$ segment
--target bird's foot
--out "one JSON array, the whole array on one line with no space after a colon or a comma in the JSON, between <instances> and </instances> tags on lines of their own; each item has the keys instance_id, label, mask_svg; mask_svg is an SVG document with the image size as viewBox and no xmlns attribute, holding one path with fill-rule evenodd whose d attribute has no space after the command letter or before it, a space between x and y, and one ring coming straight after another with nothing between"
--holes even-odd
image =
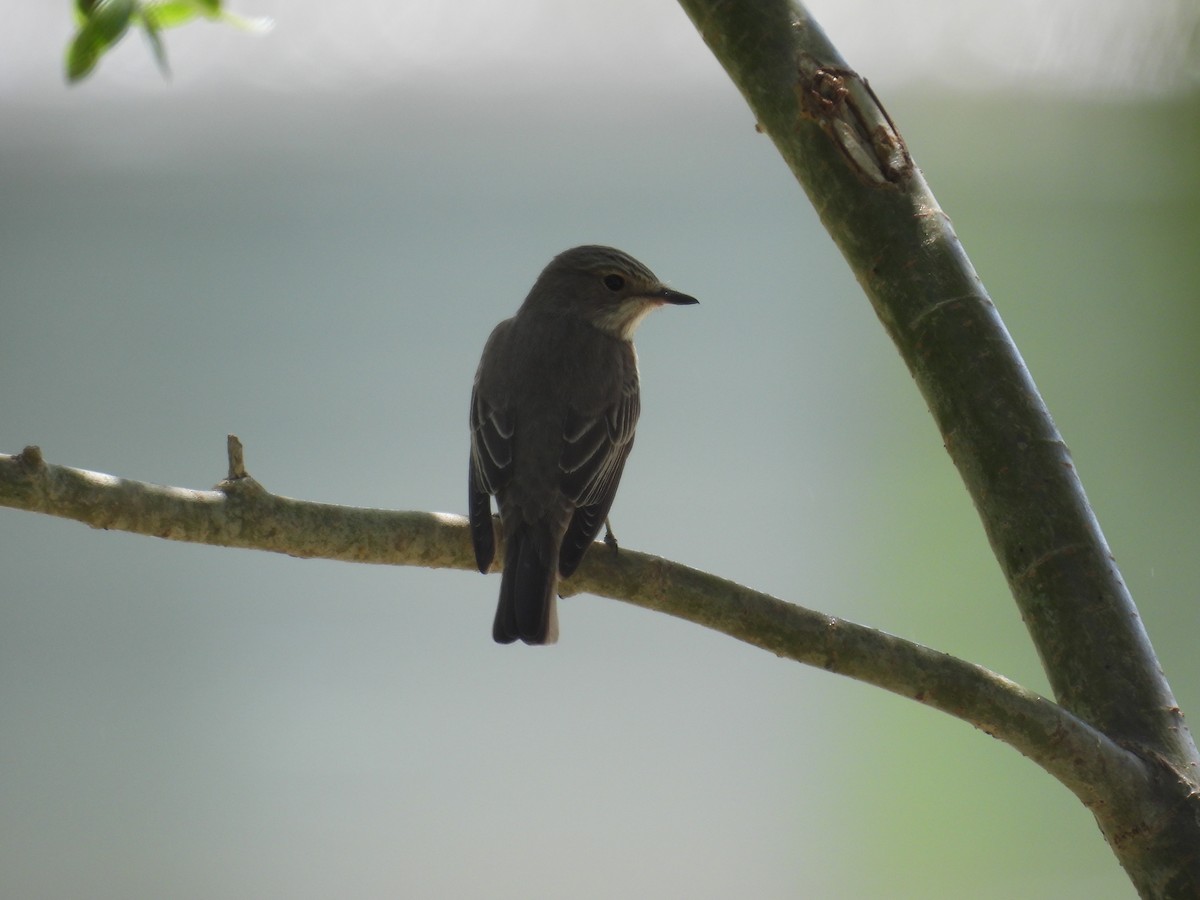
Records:
<instances>
[{"instance_id":1,"label":"bird's foot","mask_svg":"<svg viewBox=\"0 0 1200 900\"><path fill-rule=\"evenodd\" d=\"M605 518L605 533L603 541L612 551L615 556L618 553L619 547L617 539L611 528L609 520Z\"/></svg>"}]
</instances>

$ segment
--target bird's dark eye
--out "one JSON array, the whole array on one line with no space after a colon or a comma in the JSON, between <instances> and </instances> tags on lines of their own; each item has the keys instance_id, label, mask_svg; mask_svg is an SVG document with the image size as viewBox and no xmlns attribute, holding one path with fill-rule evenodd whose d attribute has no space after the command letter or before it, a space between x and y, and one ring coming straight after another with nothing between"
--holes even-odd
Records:
<instances>
[{"instance_id":1,"label":"bird's dark eye","mask_svg":"<svg viewBox=\"0 0 1200 900\"><path fill-rule=\"evenodd\" d=\"M604 275L603 281L604 285L610 290L616 292L622 290L625 285L625 280L621 275L615 274Z\"/></svg>"}]
</instances>

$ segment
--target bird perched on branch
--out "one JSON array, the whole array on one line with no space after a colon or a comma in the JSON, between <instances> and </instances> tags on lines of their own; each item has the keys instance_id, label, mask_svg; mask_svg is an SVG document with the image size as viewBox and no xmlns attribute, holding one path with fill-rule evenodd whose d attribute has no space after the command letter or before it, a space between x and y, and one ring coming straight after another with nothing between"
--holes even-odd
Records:
<instances>
[{"instance_id":1,"label":"bird perched on branch","mask_svg":"<svg viewBox=\"0 0 1200 900\"><path fill-rule=\"evenodd\" d=\"M607 518L633 440L640 409L637 359L631 338L645 315L662 304L696 304L697 299L666 287L648 268L625 253L609 247L588 245L570 249L556 256L542 272L515 316L498 324L487 341L475 377L470 409L471 451L469 485L469 515L474 552L480 572L487 572L496 554L490 495L496 495L505 545L504 565L493 635L498 643L553 644L558 634L556 603L558 578L572 575Z\"/></svg>"}]
</instances>

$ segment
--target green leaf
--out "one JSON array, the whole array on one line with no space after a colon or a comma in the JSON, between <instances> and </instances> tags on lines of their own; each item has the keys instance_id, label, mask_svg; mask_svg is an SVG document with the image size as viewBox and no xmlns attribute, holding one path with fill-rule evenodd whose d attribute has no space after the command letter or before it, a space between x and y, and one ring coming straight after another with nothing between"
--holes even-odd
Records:
<instances>
[{"instance_id":1,"label":"green leaf","mask_svg":"<svg viewBox=\"0 0 1200 900\"><path fill-rule=\"evenodd\" d=\"M160 31L164 29L180 26L196 18L203 13L196 0L165 0L158 2L151 1L144 4L142 8L143 19L148 22L152 22L154 27Z\"/></svg>"},{"instance_id":2,"label":"green leaf","mask_svg":"<svg viewBox=\"0 0 1200 900\"><path fill-rule=\"evenodd\" d=\"M164 29L185 24L199 17L226 23L247 31L264 32L273 27L273 21L266 17L243 17L223 11L222 0L72 0L79 29L68 46L66 68L68 81L74 83L83 79L94 69L100 59L125 33L133 19L143 27L157 64L164 77L170 77L170 72L162 34Z\"/></svg>"},{"instance_id":3,"label":"green leaf","mask_svg":"<svg viewBox=\"0 0 1200 900\"><path fill-rule=\"evenodd\" d=\"M163 77L169 79L171 75L164 45L161 39L160 28L151 16L146 15L146 9L144 6L139 12L139 17L158 66Z\"/></svg>"},{"instance_id":4,"label":"green leaf","mask_svg":"<svg viewBox=\"0 0 1200 900\"><path fill-rule=\"evenodd\" d=\"M74 7L74 13L77 25L82 26L91 15L93 11L98 4L100 0L75 0Z\"/></svg>"},{"instance_id":5,"label":"green leaf","mask_svg":"<svg viewBox=\"0 0 1200 900\"><path fill-rule=\"evenodd\" d=\"M112 47L124 34L136 8L135 0L99 0L88 7L85 20L69 46L66 61L67 77L70 82L78 82L94 68L100 57ZM80 2L76 8L82 11L87 4Z\"/></svg>"}]
</instances>

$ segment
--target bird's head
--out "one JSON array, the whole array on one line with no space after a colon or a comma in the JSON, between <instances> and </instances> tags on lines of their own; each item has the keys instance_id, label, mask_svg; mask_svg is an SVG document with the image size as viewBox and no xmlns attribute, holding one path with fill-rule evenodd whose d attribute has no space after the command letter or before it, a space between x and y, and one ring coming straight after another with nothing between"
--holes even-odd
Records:
<instances>
[{"instance_id":1,"label":"bird's head","mask_svg":"<svg viewBox=\"0 0 1200 900\"><path fill-rule=\"evenodd\" d=\"M699 303L695 298L668 288L644 265L620 250L598 245L584 245L565 251L554 258L540 275L525 303L540 310L579 316L601 330L623 340L631 340L636 329L647 313L664 304L687 305Z\"/></svg>"}]
</instances>

